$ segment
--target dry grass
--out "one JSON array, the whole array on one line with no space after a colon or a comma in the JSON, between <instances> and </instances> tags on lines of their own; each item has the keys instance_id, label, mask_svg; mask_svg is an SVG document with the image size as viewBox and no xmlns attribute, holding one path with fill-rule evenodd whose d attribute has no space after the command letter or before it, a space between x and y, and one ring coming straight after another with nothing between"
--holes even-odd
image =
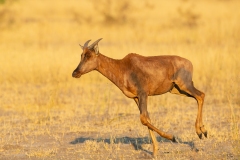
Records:
<instances>
[{"instance_id":1,"label":"dry grass","mask_svg":"<svg viewBox=\"0 0 240 160\"><path fill-rule=\"evenodd\" d=\"M204 0L199 2L188 0L158 1L120 1L122 2L104 0L96 1L59 1L1 0L0 5L0 136L0 159L130 159L151 159L152 146L148 134L147 128L140 124L138 108L132 100L127 98L108 80L96 72L92 72L78 79L72 79L71 74L79 62L81 50L78 46L78 42L82 44L89 39L105 38L100 42L100 52L114 58L123 58L127 53L135 52L146 56L168 54L182 56L191 60L194 66L194 82L196 87L205 92L206 96L203 114L204 122L209 134L209 138L200 141L195 133L194 125L197 111L197 105L195 100L170 94L149 98L148 108L154 125L179 137L181 143L173 144L166 140L158 137L159 145L159 155L156 159L240 159L240 153L240 115L240 87L239 83L240 57L240 13L238 0Z\"/></svg>"}]
</instances>

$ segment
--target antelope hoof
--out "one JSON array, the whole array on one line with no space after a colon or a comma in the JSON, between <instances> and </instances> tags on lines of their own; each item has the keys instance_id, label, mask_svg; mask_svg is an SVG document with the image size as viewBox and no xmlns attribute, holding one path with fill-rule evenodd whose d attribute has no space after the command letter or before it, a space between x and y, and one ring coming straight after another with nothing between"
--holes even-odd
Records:
<instances>
[{"instance_id":1,"label":"antelope hoof","mask_svg":"<svg viewBox=\"0 0 240 160\"><path fill-rule=\"evenodd\" d=\"M152 154L153 159L157 158L157 153L155 152L153 152L153 156Z\"/></svg>"},{"instance_id":2,"label":"antelope hoof","mask_svg":"<svg viewBox=\"0 0 240 160\"><path fill-rule=\"evenodd\" d=\"M202 133L200 133L198 134L197 132L199 139L202 139Z\"/></svg>"},{"instance_id":3,"label":"antelope hoof","mask_svg":"<svg viewBox=\"0 0 240 160\"><path fill-rule=\"evenodd\" d=\"M202 133L204 134L204 135L207 139L207 131Z\"/></svg>"},{"instance_id":4,"label":"antelope hoof","mask_svg":"<svg viewBox=\"0 0 240 160\"><path fill-rule=\"evenodd\" d=\"M152 155L154 159L156 158L158 153L158 149L156 148L154 148L153 151Z\"/></svg>"},{"instance_id":5,"label":"antelope hoof","mask_svg":"<svg viewBox=\"0 0 240 160\"><path fill-rule=\"evenodd\" d=\"M178 143L178 141L173 135L172 142L177 143Z\"/></svg>"},{"instance_id":6,"label":"antelope hoof","mask_svg":"<svg viewBox=\"0 0 240 160\"><path fill-rule=\"evenodd\" d=\"M207 138L207 131L204 127L204 125L201 127L200 128L201 132L203 133L206 138Z\"/></svg>"}]
</instances>

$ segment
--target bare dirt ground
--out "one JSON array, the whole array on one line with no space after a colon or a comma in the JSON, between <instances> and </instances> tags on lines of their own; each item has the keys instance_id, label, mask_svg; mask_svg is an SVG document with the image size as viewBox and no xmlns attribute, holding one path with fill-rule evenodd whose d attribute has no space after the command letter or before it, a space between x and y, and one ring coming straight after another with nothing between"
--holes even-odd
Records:
<instances>
[{"instance_id":1,"label":"bare dirt ground","mask_svg":"<svg viewBox=\"0 0 240 160\"><path fill-rule=\"evenodd\" d=\"M137 107L133 101L124 97L112 84L106 83L109 85L99 85L99 89L107 88L108 95L104 95L98 100L94 100L91 102L78 100L79 104L73 107L52 108L51 110L26 110L14 111L10 106L1 111L1 136L0 159L152 159L152 144L146 127L142 125L140 121ZM157 159L239 159L240 141L235 136L234 125L231 121L231 117L232 113L227 109L228 104L213 103L208 104L208 97L204 106L204 119L205 125L208 130L208 138L200 140L195 132L194 122L195 123L197 108L195 100L170 94L149 98L149 111L154 125L163 130L176 136L179 142L175 143L160 137L156 134L158 142L159 148ZM174 103L162 107L161 102L165 99ZM61 93L61 100L70 96L65 93ZM101 108L100 101L106 99L105 106ZM239 118L239 110L235 110L235 118ZM86 93L86 98L92 93ZM73 95L74 99L78 96ZM20 98L22 94L18 94Z\"/></svg>"}]
</instances>

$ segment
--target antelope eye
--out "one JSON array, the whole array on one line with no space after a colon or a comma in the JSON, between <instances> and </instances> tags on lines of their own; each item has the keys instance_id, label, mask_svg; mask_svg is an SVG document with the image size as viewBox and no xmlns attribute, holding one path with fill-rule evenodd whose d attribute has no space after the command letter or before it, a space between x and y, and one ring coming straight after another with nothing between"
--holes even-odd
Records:
<instances>
[{"instance_id":1,"label":"antelope eye","mask_svg":"<svg viewBox=\"0 0 240 160\"><path fill-rule=\"evenodd\" d=\"M86 53L84 58L88 58L87 59L91 57L92 56L88 53Z\"/></svg>"}]
</instances>

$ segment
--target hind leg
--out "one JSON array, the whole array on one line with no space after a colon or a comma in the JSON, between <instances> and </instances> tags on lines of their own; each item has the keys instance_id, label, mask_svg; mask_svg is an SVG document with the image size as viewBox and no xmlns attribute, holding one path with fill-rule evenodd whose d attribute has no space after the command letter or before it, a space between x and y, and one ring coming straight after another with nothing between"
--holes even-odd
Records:
<instances>
[{"instance_id":1,"label":"hind leg","mask_svg":"<svg viewBox=\"0 0 240 160\"><path fill-rule=\"evenodd\" d=\"M189 89L186 90L189 91L192 93L192 92L194 93L193 96L197 101L198 103L198 111L197 118L195 124L196 131L200 139L202 139L202 132L206 138L207 136L207 131L204 127L202 120L202 113L203 105L205 94L202 92L198 90L192 85L193 86Z\"/></svg>"},{"instance_id":2,"label":"hind leg","mask_svg":"<svg viewBox=\"0 0 240 160\"><path fill-rule=\"evenodd\" d=\"M186 96L195 98L198 104L198 111L196 120L195 125L196 132L200 139L202 138L202 132L206 138L207 136L207 131L204 127L203 123L202 122L202 111L204 99L205 94L204 93L200 91L195 88L192 81L189 83L181 83L179 84L175 83L175 85L173 89L169 92L176 94L184 95Z\"/></svg>"}]
</instances>

